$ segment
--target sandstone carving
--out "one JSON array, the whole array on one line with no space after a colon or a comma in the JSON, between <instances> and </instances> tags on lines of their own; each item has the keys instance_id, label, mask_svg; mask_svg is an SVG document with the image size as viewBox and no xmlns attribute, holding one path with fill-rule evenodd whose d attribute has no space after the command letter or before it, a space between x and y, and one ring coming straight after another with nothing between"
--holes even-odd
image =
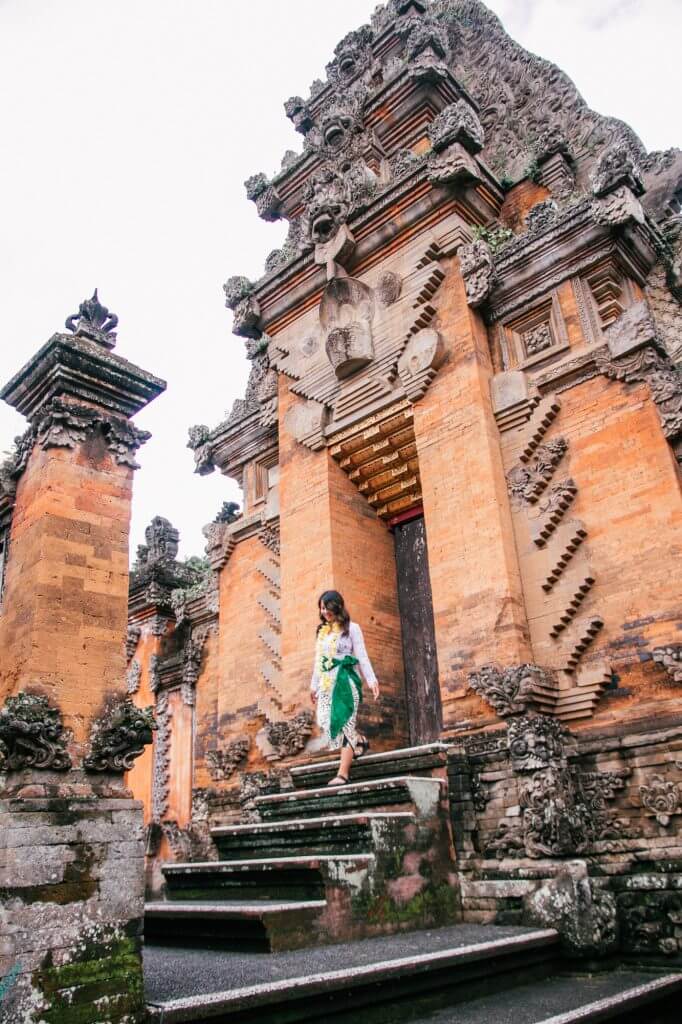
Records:
<instances>
[{"instance_id":1,"label":"sandstone carving","mask_svg":"<svg viewBox=\"0 0 682 1024\"><path fill-rule=\"evenodd\" d=\"M643 195L644 189L641 178L641 173L634 154L630 147L624 144L620 144L603 151L592 179L592 190L595 196L601 197L625 185L635 196Z\"/></svg>"},{"instance_id":2,"label":"sandstone carving","mask_svg":"<svg viewBox=\"0 0 682 1024\"><path fill-rule=\"evenodd\" d=\"M126 675L126 690L128 694L135 694L139 689L141 679L142 669L141 663L135 658L129 665Z\"/></svg>"},{"instance_id":3,"label":"sandstone carving","mask_svg":"<svg viewBox=\"0 0 682 1024\"><path fill-rule=\"evenodd\" d=\"M133 766L134 760L143 753L144 746L152 742L153 732L157 729L152 706L145 709L137 708L130 699L126 699L113 704L94 725L90 743L90 752L84 757L83 766L87 772L120 772L129 771Z\"/></svg>"},{"instance_id":4,"label":"sandstone carving","mask_svg":"<svg viewBox=\"0 0 682 1024\"><path fill-rule=\"evenodd\" d=\"M428 134L434 152L441 152L453 143L459 142L472 154L479 152L483 147L485 141L483 128L480 121L472 107L466 101L461 100L443 109L428 126Z\"/></svg>"},{"instance_id":5,"label":"sandstone carving","mask_svg":"<svg viewBox=\"0 0 682 1024\"><path fill-rule=\"evenodd\" d=\"M590 954L604 955L614 950L617 946L619 934L615 899L611 894L600 889L590 881L585 863L580 861L568 862L561 871L524 899L524 918L527 923L546 928L554 928L559 931L566 951L571 955L584 956Z\"/></svg>"},{"instance_id":6,"label":"sandstone carving","mask_svg":"<svg viewBox=\"0 0 682 1024\"><path fill-rule=\"evenodd\" d=\"M592 216L597 224L616 227L632 222L644 224L645 220L645 214L642 205L629 188L623 186L601 198L595 199L591 207Z\"/></svg>"},{"instance_id":7,"label":"sandstone carving","mask_svg":"<svg viewBox=\"0 0 682 1024\"><path fill-rule=\"evenodd\" d=\"M325 350L338 378L345 378L370 363L375 356L372 338L372 325L375 309L373 293L365 284L352 278L337 278L329 282L324 292L320 307L320 321L326 336Z\"/></svg>"},{"instance_id":8,"label":"sandstone carving","mask_svg":"<svg viewBox=\"0 0 682 1024\"><path fill-rule=\"evenodd\" d=\"M678 785L671 780L666 779L659 775L653 775L646 783L638 788L643 808L656 818L657 822L663 827L667 827L671 822L673 816L682 814L682 797Z\"/></svg>"},{"instance_id":9,"label":"sandstone carving","mask_svg":"<svg viewBox=\"0 0 682 1024\"><path fill-rule=\"evenodd\" d=\"M224 747L206 752L206 759L208 763L211 777L214 781L224 781L232 776L236 770L247 758L251 743L249 737L241 736L232 740Z\"/></svg>"},{"instance_id":10,"label":"sandstone carving","mask_svg":"<svg viewBox=\"0 0 682 1024\"><path fill-rule=\"evenodd\" d=\"M71 767L71 760L66 748L66 740L59 710L50 706L46 697L22 692L8 698L0 711L0 772L19 771L28 768L64 771Z\"/></svg>"},{"instance_id":11,"label":"sandstone carving","mask_svg":"<svg viewBox=\"0 0 682 1024\"><path fill-rule=\"evenodd\" d=\"M502 670L492 665L486 665L469 674L469 687L488 702L498 715L503 718L524 713L534 704L536 688L553 684L553 673L534 665L525 664Z\"/></svg>"},{"instance_id":12,"label":"sandstone carving","mask_svg":"<svg viewBox=\"0 0 682 1024\"><path fill-rule=\"evenodd\" d=\"M412 402L416 402L423 397L442 363L445 355L444 346L439 332L431 328L426 328L412 335L398 361L398 374L408 397Z\"/></svg>"},{"instance_id":13,"label":"sandstone carving","mask_svg":"<svg viewBox=\"0 0 682 1024\"><path fill-rule=\"evenodd\" d=\"M427 171L428 179L433 185L458 184L466 186L473 185L481 181L481 173L476 162L469 154L463 145L454 143L442 152L430 154L427 161Z\"/></svg>"},{"instance_id":14,"label":"sandstone carving","mask_svg":"<svg viewBox=\"0 0 682 1024\"><path fill-rule=\"evenodd\" d=\"M253 286L247 278L240 276L236 276L229 279L223 286L226 298L226 306L233 311L233 333L246 338L259 339L262 333L259 327L260 313L260 306L253 293Z\"/></svg>"},{"instance_id":15,"label":"sandstone carving","mask_svg":"<svg viewBox=\"0 0 682 1024\"><path fill-rule=\"evenodd\" d=\"M112 313L99 301L96 288L92 297L82 302L79 307L78 312L67 318L65 322L66 328L78 336L85 337L109 349L114 349L116 342L116 337L115 329L118 324L118 317Z\"/></svg>"},{"instance_id":16,"label":"sandstone carving","mask_svg":"<svg viewBox=\"0 0 682 1024\"><path fill-rule=\"evenodd\" d=\"M292 756L300 752L304 748L313 728L313 716L311 711L305 709L289 721L266 722L265 729L266 738L274 750L277 759Z\"/></svg>"},{"instance_id":17,"label":"sandstone carving","mask_svg":"<svg viewBox=\"0 0 682 1024\"><path fill-rule=\"evenodd\" d=\"M195 463L195 472L201 475L206 475L213 472L215 468L213 460L214 452L210 437L210 429L205 424L199 424L189 428L188 433L188 440L187 447L193 450Z\"/></svg>"},{"instance_id":18,"label":"sandstone carving","mask_svg":"<svg viewBox=\"0 0 682 1024\"><path fill-rule=\"evenodd\" d=\"M491 249L485 241L480 239L462 247L458 251L460 263L460 268L464 281L468 304L474 307L480 306L489 296L493 288L495 281L494 261Z\"/></svg>"},{"instance_id":19,"label":"sandstone carving","mask_svg":"<svg viewBox=\"0 0 682 1024\"><path fill-rule=\"evenodd\" d=\"M167 692L161 692L157 697L154 711L157 727L156 737L154 743L154 751L152 785L152 819L159 823L167 812L170 787L170 757L172 714Z\"/></svg>"},{"instance_id":20,"label":"sandstone carving","mask_svg":"<svg viewBox=\"0 0 682 1024\"><path fill-rule=\"evenodd\" d=\"M56 397L42 407L33 424L34 437L43 449L62 447L73 449L86 442L88 438L96 434L100 436L117 464L126 465L134 469L139 468L134 458L136 450L152 436L149 432L141 430L127 420L109 414L90 406L84 406Z\"/></svg>"},{"instance_id":21,"label":"sandstone carving","mask_svg":"<svg viewBox=\"0 0 682 1024\"><path fill-rule=\"evenodd\" d=\"M510 471L507 478L509 492L512 497L521 500L527 504L534 505L546 489L552 478L555 469L568 449L568 443L562 436L536 446L534 453L526 464L520 464Z\"/></svg>"},{"instance_id":22,"label":"sandstone carving","mask_svg":"<svg viewBox=\"0 0 682 1024\"><path fill-rule=\"evenodd\" d=\"M652 649L652 656L654 661L663 666L673 682L682 684L682 644L671 644Z\"/></svg>"},{"instance_id":23,"label":"sandstone carving","mask_svg":"<svg viewBox=\"0 0 682 1024\"><path fill-rule=\"evenodd\" d=\"M326 439L324 430L329 418L328 408L321 403L310 400L304 403L298 403L290 408L285 415L284 422L287 429L299 443L313 450L320 450L326 446Z\"/></svg>"},{"instance_id":24,"label":"sandstone carving","mask_svg":"<svg viewBox=\"0 0 682 1024\"><path fill-rule=\"evenodd\" d=\"M526 226L529 233L534 234L538 234L552 227L557 219L559 211L557 204L552 198L538 203L531 208L526 217Z\"/></svg>"},{"instance_id":25,"label":"sandstone carving","mask_svg":"<svg viewBox=\"0 0 682 1024\"><path fill-rule=\"evenodd\" d=\"M133 624L129 624L127 628L126 643L126 660L129 661L133 656L136 650L139 639L141 635L141 628L137 625Z\"/></svg>"},{"instance_id":26,"label":"sandstone carving","mask_svg":"<svg viewBox=\"0 0 682 1024\"><path fill-rule=\"evenodd\" d=\"M561 724L555 720L546 716L536 715L522 715L524 716L511 718L508 728L508 746L512 767L515 772L532 772L552 766L556 767L561 764L563 753L563 738L564 734Z\"/></svg>"},{"instance_id":27,"label":"sandstone carving","mask_svg":"<svg viewBox=\"0 0 682 1024\"><path fill-rule=\"evenodd\" d=\"M398 274L392 271L385 271L380 276L374 290L378 300L381 306L386 307L394 304L400 296L402 288L402 279Z\"/></svg>"}]
</instances>

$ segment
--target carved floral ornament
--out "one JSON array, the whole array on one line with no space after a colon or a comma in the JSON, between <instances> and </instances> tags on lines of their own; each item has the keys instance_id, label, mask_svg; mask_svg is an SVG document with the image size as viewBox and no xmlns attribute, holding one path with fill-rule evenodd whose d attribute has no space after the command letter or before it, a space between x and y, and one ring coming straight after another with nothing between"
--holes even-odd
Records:
<instances>
[{"instance_id":1,"label":"carved floral ornament","mask_svg":"<svg viewBox=\"0 0 682 1024\"><path fill-rule=\"evenodd\" d=\"M673 816L682 814L682 796L678 785L670 779L666 779L659 775L653 775L639 789L640 798L644 809L650 814L654 816L659 825L666 827L670 824Z\"/></svg>"},{"instance_id":2,"label":"carved floral ornament","mask_svg":"<svg viewBox=\"0 0 682 1024\"><path fill-rule=\"evenodd\" d=\"M520 666L512 667L503 670L493 665L486 665L469 674L469 688L485 699L500 717L504 718L517 714L523 714L531 708L536 700L536 688L547 687L551 688L555 685L554 672L534 665L526 664Z\"/></svg>"}]
</instances>

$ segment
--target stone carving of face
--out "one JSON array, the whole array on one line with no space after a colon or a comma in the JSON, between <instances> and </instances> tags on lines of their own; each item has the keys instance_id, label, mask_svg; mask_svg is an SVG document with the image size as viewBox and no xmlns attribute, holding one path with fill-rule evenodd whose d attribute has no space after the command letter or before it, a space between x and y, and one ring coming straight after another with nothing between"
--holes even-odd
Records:
<instances>
[{"instance_id":1,"label":"stone carving of face","mask_svg":"<svg viewBox=\"0 0 682 1024\"><path fill-rule=\"evenodd\" d=\"M522 772L536 770L561 763L562 753L562 730L558 722L545 716L522 716L511 720L508 729L508 746L513 770Z\"/></svg>"}]
</instances>

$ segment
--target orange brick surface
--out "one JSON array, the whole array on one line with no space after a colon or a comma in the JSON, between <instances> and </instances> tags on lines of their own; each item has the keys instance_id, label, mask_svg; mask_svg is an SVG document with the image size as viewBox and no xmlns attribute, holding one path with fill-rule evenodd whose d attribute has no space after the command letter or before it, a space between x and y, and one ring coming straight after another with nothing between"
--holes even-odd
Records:
<instances>
[{"instance_id":1,"label":"orange brick surface","mask_svg":"<svg viewBox=\"0 0 682 1024\"><path fill-rule=\"evenodd\" d=\"M91 722L102 712L107 699L125 692L125 657L122 640L126 631L128 590L128 540L132 470L116 464L96 436L75 451L67 448L35 449L19 482L11 529L10 548L0 622L0 699L23 688L42 693L61 709L66 727L72 730L76 750L89 738Z\"/></svg>"}]
</instances>

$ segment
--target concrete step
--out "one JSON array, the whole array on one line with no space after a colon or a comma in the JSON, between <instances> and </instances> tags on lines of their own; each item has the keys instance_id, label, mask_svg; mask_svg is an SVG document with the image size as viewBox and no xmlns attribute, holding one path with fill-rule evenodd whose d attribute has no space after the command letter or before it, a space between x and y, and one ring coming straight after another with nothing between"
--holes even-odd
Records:
<instances>
[{"instance_id":1,"label":"concrete step","mask_svg":"<svg viewBox=\"0 0 682 1024\"><path fill-rule=\"evenodd\" d=\"M209 902L225 900L243 900L251 902L263 900L294 901L324 899L327 881L342 876L354 877L360 886L376 860L371 853L351 855L309 855L210 862L163 864L162 870L167 886L166 893L169 900Z\"/></svg>"},{"instance_id":2,"label":"concrete step","mask_svg":"<svg viewBox=\"0 0 682 1024\"><path fill-rule=\"evenodd\" d=\"M376 829L383 830L396 824L405 826L416 822L415 815L409 812L385 813L371 813L340 815L279 821L275 820L262 823L217 827L210 831L222 860L262 857L271 858L302 854L339 854L374 850Z\"/></svg>"},{"instance_id":3,"label":"concrete step","mask_svg":"<svg viewBox=\"0 0 682 1024\"><path fill-rule=\"evenodd\" d=\"M431 818L437 816L444 783L438 779L404 776L361 782L335 787L297 790L257 797L254 802L256 811L263 821L309 818L318 818L322 816L382 809L388 811L412 811L419 818Z\"/></svg>"},{"instance_id":4,"label":"concrete step","mask_svg":"<svg viewBox=\"0 0 682 1024\"><path fill-rule=\"evenodd\" d=\"M355 782L402 776L438 775L445 772L447 764L447 745L439 742L373 754L368 754L353 762L351 779ZM294 767L290 770L294 786L298 789L315 789L325 785L335 775L338 768L338 756L334 759L317 757Z\"/></svg>"},{"instance_id":5,"label":"concrete step","mask_svg":"<svg viewBox=\"0 0 682 1024\"><path fill-rule=\"evenodd\" d=\"M145 940L158 945L171 946L249 950L268 952L282 948L290 948L289 933L312 925L326 905L325 900L293 901L261 901L254 903L241 901L207 902L174 900L163 902L150 902L145 905Z\"/></svg>"},{"instance_id":6,"label":"concrete step","mask_svg":"<svg viewBox=\"0 0 682 1024\"><path fill-rule=\"evenodd\" d=\"M185 1024L212 1021L288 1022L337 1020L356 1019L361 1010L363 1022L373 1019L366 1014L378 1012L382 1020L393 1019L393 1008L421 1009L424 1001L460 1001L494 976L497 988L532 977L544 977L556 966L559 945L557 933L549 930L455 927L404 936L396 936L346 944L327 950L317 949L277 954L254 963L255 956L201 952L199 960L192 950L169 951L177 956L167 956L165 950L145 950L145 972L150 1020L162 1024Z\"/></svg>"}]
</instances>

